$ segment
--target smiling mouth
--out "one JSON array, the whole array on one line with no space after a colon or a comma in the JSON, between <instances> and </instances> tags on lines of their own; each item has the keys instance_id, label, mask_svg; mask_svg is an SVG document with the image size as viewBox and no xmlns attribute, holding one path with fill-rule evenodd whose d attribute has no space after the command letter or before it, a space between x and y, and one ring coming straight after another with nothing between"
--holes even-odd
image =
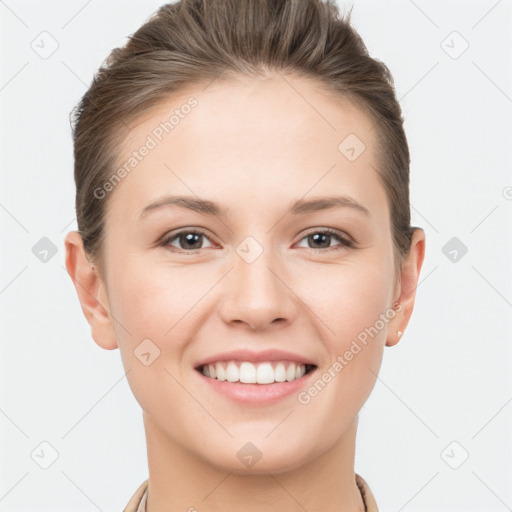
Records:
<instances>
[{"instance_id":1,"label":"smiling mouth","mask_svg":"<svg viewBox=\"0 0 512 512\"><path fill-rule=\"evenodd\" d=\"M316 369L315 365L301 363L290 361L264 361L256 363L245 361L239 361L231 360L202 365L196 368L205 377L220 381L225 381L233 383L258 384L270 384L295 381L310 373Z\"/></svg>"}]
</instances>

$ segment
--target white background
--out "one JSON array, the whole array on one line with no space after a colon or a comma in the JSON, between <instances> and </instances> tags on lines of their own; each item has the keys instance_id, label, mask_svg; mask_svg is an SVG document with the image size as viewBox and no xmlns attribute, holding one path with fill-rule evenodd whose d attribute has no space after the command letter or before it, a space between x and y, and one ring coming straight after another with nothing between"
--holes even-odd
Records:
<instances>
[{"instance_id":1,"label":"white background","mask_svg":"<svg viewBox=\"0 0 512 512\"><path fill-rule=\"evenodd\" d=\"M373 56L385 62L392 72L406 121L406 128L412 156L411 177L412 224L425 228L427 251L412 319L398 346L385 349L383 365L373 393L361 411L356 453L356 471L368 481L381 511L512 511L512 340L510 324L512 309L512 4L511 0L452 1L400 0L389 1L354 0L353 22ZM120 45L164 2L156 1L0 1L2 64L0 81L1 137L0 225L2 230L0 277L1 333L0 376L0 511L120 511L148 473L141 411L126 381L118 350L104 351L94 343L64 262L64 235L75 227L72 143L68 114L89 86L94 72L113 47ZM42 469L30 456L43 440L53 445L60 457L47 469ZM44 60L30 47L45 30L59 43L56 51ZM42 237L47 237L58 247L55 256L43 264L31 250ZM443 252L443 247L454 236L469 249L455 264ZM456 59L464 40L451 33L456 30L470 47ZM456 470L453 466L467 451L469 458Z\"/></svg>"}]
</instances>

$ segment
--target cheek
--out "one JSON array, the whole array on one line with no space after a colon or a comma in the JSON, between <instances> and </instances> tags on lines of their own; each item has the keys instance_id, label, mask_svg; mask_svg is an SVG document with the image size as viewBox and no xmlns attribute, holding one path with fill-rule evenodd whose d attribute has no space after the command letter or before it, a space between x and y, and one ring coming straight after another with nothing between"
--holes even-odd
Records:
<instances>
[{"instance_id":1,"label":"cheek","mask_svg":"<svg viewBox=\"0 0 512 512\"><path fill-rule=\"evenodd\" d=\"M162 264L154 264L150 261L144 261L140 258L127 259L112 272L112 287L115 291L115 296L112 304L112 313L131 334L129 337L132 344L140 342L139 338L154 338L155 343L162 344L168 343L170 339L176 339L176 335L189 320L189 314L193 315L194 307L210 286L211 278L203 276L192 267L194 266L176 268ZM127 334L124 329L117 329L122 339L127 339Z\"/></svg>"},{"instance_id":2,"label":"cheek","mask_svg":"<svg viewBox=\"0 0 512 512\"><path fill-rule=\"evenodd\" d=\"M323 311L315 311L323 320L322 325L326 324L323 340L329 356L327 364L318 370L318 374L310 386L298 397L300 412L307 417L304 428L310 429L312 435L321 430L324 437L322 444L329 447L347 428L368 398L375 384L381 363L388 325L381 320L381 313L386 312L386 305L388 280L379 277L379 272L359 273L352 270L344 275L340 274L333 291L332 285L335 281L331 280L331 292L327 294L319 291L317 300L323 300Z\"/></svg>"},{"instance_id":3,"label":"cheek","mask_svg":"<svg viewBox=\"0 0 512 512\"><path fill-rule=\"evenodd\" d=\"M371 332L378 338L385 337L386 330L379 318L388 311L389 301L392 291L392 268L388 262L375 258L375 261L361 262L334 267L327 272L320 272L315 275L314 281L303 281L303 286L308 286L304 291L304 296L308 299L308 304L323 322L326 338L329 342L332 351L344 351L351 341L361 335L377 323L379 333Z\"/></svg>"},{"instance_id":4,"label":"cheek","mask_svg":"<svg viewBox=\"0 0 512 512\"><path fill-rule=\"evenodd\" d=\"M193 330L194 306L207 289L208 280L201 283L201 278L194 274L193 270L175 269L163 265L159 267L137 258L124 258L111 273L111 287L115 291L111 306L112 315L116 320L114 324L123 363L132 393L142 408L153 417L165 417L169 414L186 414L186 407L181 411L180 407L184 400L183 391L179 384L183 379L180 365L189 340L194 336ZM185 405L193 410L193 402Z\"/></svg>"},{"instance_id":5,"label":"cheek","mask_svg":"<svg viewBox=\"0 0 512 512\"><path fill-rule=\"evenodd\" d=\"M373 388L381 363L389 322L395 314L389 308L389 301L392 291L392 259L375 257L374 259L337 268L328 273L320 274L321 279L316 281L315 292L309 295L309 300L315 313L322 321L323 338L329 357L328 367L323 381L328 382L324 398L334 409L345 408L355 413L361 407Z\"/></svg>"}]
</instances>

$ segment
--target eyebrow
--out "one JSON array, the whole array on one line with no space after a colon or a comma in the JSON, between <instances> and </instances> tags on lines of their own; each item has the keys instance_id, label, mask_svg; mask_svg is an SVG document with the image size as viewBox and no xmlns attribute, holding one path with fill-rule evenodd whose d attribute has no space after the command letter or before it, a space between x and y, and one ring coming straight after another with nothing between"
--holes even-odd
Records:
<instances>
[{"instance_id":1,"label":"eyebrow","mask_svg":"<svg viewBox=\"0 0 512 512\"><path fill-rule=\"evenodd\" d=\"M203 214L217 216L224 216L227 210L223 208L217 203L209 200L201 199L191 196L177 196L167 195L153 201L148 204L140 211L139 218L141 220L148 216L151 212L165 206L176 206L194 211ZM342 207L349 208L362 213L371 219L371 213L367 208L349 196L344 195L338 196L319 197L306 200L302 199L293 201L284 214L300 215L329 209Z\"/></svg>"}]
</instances>

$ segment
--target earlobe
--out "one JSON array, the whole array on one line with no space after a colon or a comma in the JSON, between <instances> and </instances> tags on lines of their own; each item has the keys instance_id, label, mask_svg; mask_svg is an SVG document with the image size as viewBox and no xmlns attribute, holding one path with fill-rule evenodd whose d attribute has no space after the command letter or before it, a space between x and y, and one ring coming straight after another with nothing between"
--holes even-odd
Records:
<instances>
[{"instance_id":1,"label":"earlobe","mask_svg":"<svg viewBox=\"0 0 512 512\"><path fill-rule=\"evenodd\" d=\"M78 231L72 231L65 236L66 260L66 267L75 287L83 313L89 323L94 341L101 347L109 351L118 347L111 315L109 311L109 306L104 284L97 270L87 258L83 244L83 240Z\"/></svg>"},{"instance_id":2,"label":"earlobe","mask_svg":"<svg viewBox=\"0 0 512 512\"><path fill-rule=\"evenodd\" d=\"M401 306L400 311L389 323L388 336L386 343L387 346L394 346L399 342L411 317L414 306L419 277L425 254L425 234L422 228L416 228L413 233L409 252L405 258L402 266L401 279L401 291L398 300Z\"/></svg>"},{"instance_id":3,"label":"earlobe","mask_svg":"<svg viewBox=\"0 0 512 512\"><path fill-rule=\"evenodd\" d=\"M397 344L400 340L403 334L403 330L400 330L405 328L404 319L403 312L404 314L404 305L397 301L396 306L392 308L397 310L395 317L389 322L388 331L388 335L386 341L386 346L393 346Z\"/></svg>"}]
</instances>

